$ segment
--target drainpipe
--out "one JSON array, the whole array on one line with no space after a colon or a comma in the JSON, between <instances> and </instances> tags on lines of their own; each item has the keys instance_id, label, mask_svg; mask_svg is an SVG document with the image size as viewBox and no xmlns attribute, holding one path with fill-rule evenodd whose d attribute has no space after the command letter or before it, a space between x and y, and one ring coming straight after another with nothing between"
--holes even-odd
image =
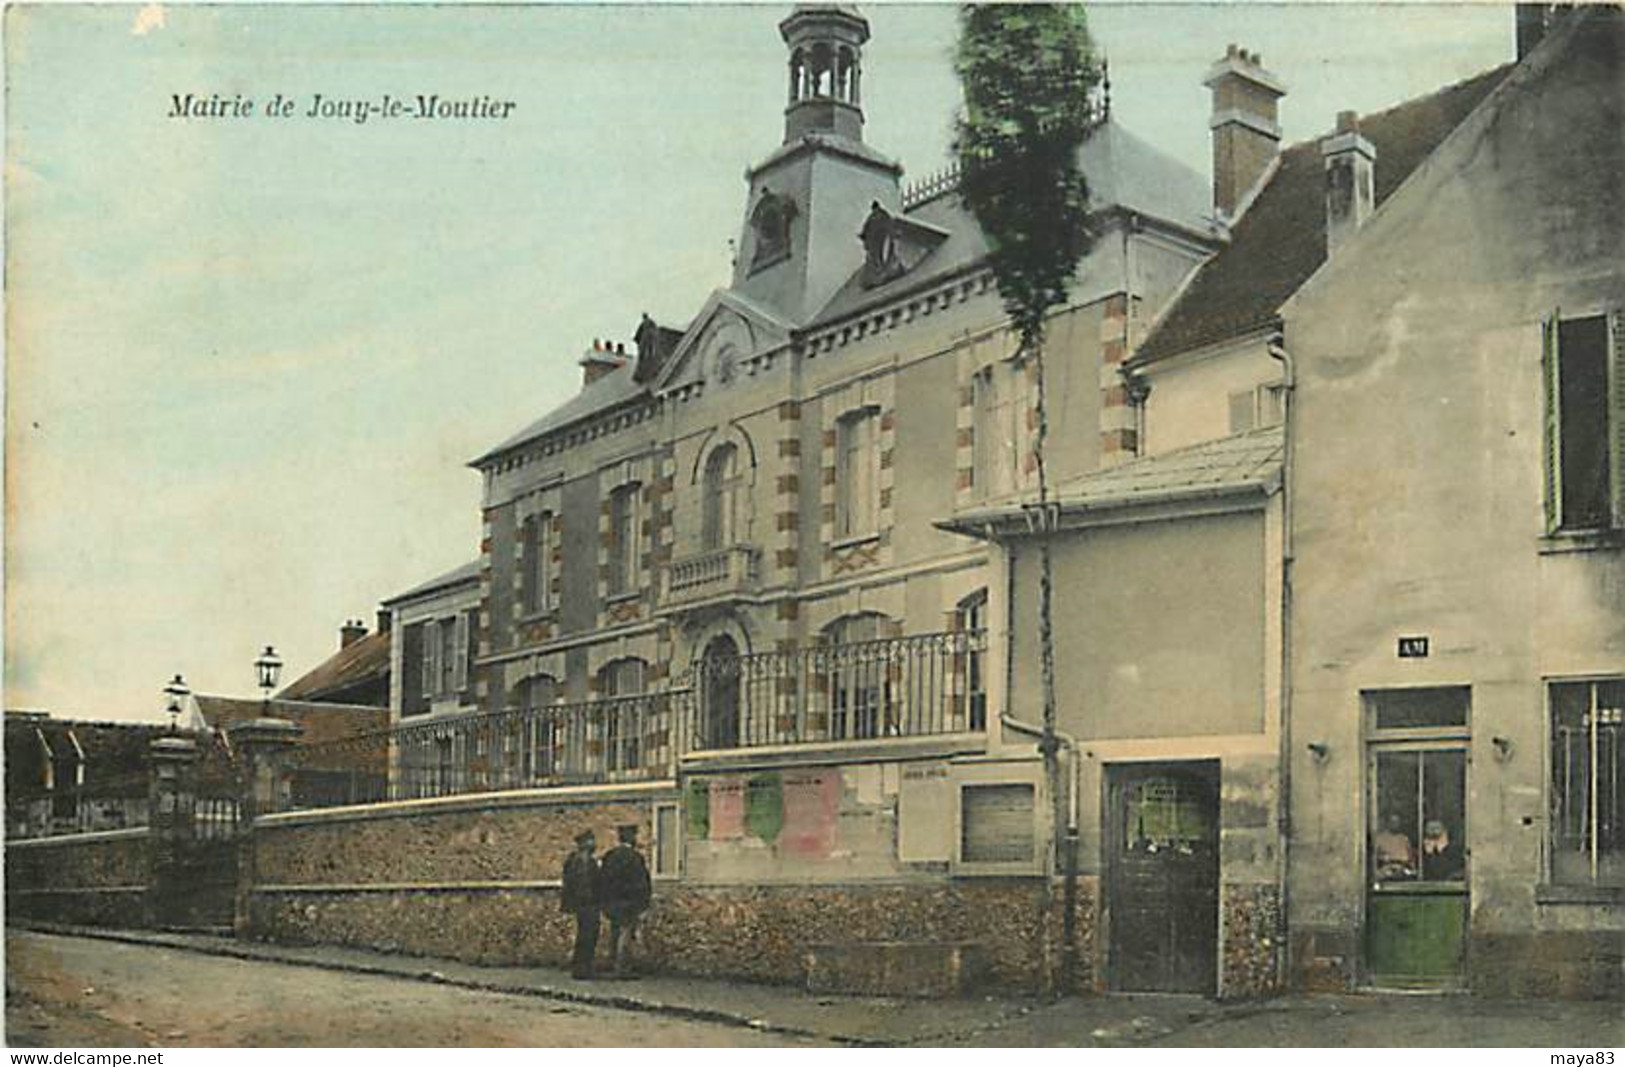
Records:
<instances>
[{"instance_id":1,"label":"drainpipe","mask_svg":"<svg viewBox=\"0 0 1625 1067\"><path fill-rule=\"evenodd\" d=\"M1063 988L1074 992L1078 961L1076 915L1078 873L1077 864L1082 763L1078 739L1069 734L1055 729L1050 736L1068 748L1073 773L1068 806L1068 822L1065 832L1066 844L1063 865ZM1041 747L1047 739L1046 731L1041 727L1015 719L1002 712L999 719L1004 727L1038 739Z\"/></svg>"},{"instance_id":2,"label":"drainpipe","mask_svg":"<svg viewBox=\"0 0 1625 1067\"><path fill-rule=\"evenodd\" d=\"M1278 821L1278 847L1281 865L1281 900L1277 938L1277 980L1286 985L1291 958L1288 920L1290 887L1291 805L1292 649L1292 616L1294 547L1293 540L1293 460L1295 448L1295 362L1284 345L1284 335L1277 330L1267 344L1268 355L1282 364L1283 440L1282 473L1282 548L1280 622L1281 627L1279 712L1280 718L1280 817Z\"/></svg>"}]
</instances>

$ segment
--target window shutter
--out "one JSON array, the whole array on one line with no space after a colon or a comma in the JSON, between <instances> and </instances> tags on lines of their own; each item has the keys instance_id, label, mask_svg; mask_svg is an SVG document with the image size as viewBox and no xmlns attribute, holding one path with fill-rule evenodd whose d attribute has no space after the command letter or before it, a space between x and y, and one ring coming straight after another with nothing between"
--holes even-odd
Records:
<instances>
[{"instance_id":1,"label":"window shutter","mask_svg":"<svg viewBox=\"0 0 1625 1067\"><path fill-rule=\"evenodd\" d=\"M1609 450L1608 459L1610 467L1613 526L1617 529L1625 529L1625 311L1616 310L1609 318L1610 334L1610 357L1608 367L1609 396L1608 415Z\"/></svg>"},{"instance_id":2,"label":"window shutter","mask_svg":"<svg viewBox=\"0 0 1625 1067\"><path fill-rule=\"evenodd\" d=\"M1031 863L1035 852L1035 790L1031 784L965 785L961 794L961 861L967 863Z\"/></svg>"},{"instance_id":3,"label":"window shutter","mask_svg":"<svg viewBox=\"0 0 1625 1067\"><path fill-rule=\"evenodd\" d=\"M1561 493L1561 427L1558 338L1559 334L1559 313L1555 310L1542 321L1542 374L1544 398L1543 449L1544 461L1544 508L1547 534L1554 533L1562 522Z\"/></svg>"},{"instance_id":4,"label":"window shutter","mask_svg":"<svg viewBox=\"0 0 1625 1067\"><path fill-rule=\"evenodd\" d=\"M439 652L441 645L438 624L430 622L422 625L423 641L423 653L421 657L421 682L422 692L426 698L434 696L438 690L438 666Z\"/></svg>"},{"instance_id":5,"label":"window shutter","mask_svg":"<svg viewBox=\"0 0 1625 1067\"><path fill-rule=\"evenodd\" d=\"M454 650L452 666L452 690L459 692L467 688L469 636L469 615L465 612L457 615L454 624Z\"/></svg>"},{"instance_id":6,"label":"window shutter","mask_svg":"<svg viewBox=\"0 0 1625 1067\"><path fill-rule=\"evenodd\" d=\"M402 665L402 715L416 714L425 709L425 690L423 682L426 672L422 624L403 627Z\"/></svg>"}]
</instances>

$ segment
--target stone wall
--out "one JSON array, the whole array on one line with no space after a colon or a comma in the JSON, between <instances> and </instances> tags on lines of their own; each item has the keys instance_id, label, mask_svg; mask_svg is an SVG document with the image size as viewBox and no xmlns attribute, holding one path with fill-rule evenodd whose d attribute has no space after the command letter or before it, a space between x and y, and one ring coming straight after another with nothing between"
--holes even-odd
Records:
<instances>
[{"instance_id":1,"label":"stone wall","mask_svg":"<svg viewBox=\"0 0 1625 1067\"><path fill-rule=\"evenodd\" d=\"M1225 999L1270 996L1281 991L1280 963L1283 947L1279 943L1281 928L1281 905L1279 888L1272 884L1227 883L1221 887L1221 954L1219 980L1219 995Z\"/></svg>"},{"instance_id":2,"label":"stone wall","mask_svg":"<svg viewBox=\"0 0 1625 1067\"><path fill-rule=\"evenodd\" d=\"M8 918L27 918L105 926L143 926L151 875L151 861L148 830L136 829L7 842L5 846L5 899Z\"/></svg>"},{"instance_id":3,"label":"stone wall","mask_svg":"<svg viewBox=\"0 0 1625 1067\"><path fill-rule=\"evenodd\" d=\"M562 965L568 960L574 923L558 906L558 877L576 832L591 826L603 844L613 839L616 824L638 822L646 855L652 850L652 806L677 799L674 788L610 787L577 791L566 799L514 795L372 806L346 811L289 813L259 822L255 887L249 895L250 936L287 942L342 944L496 965ZM654 903L644 928L644 959L655 970L793 984L805 982L808 951L818 945L876 942L974 943L993 989L1034 993L1059 977L1062 946L1059 883L1051 890L1043 878L953 878L940 874L877 882L721 886L656 879ZM1093 987L1095 880L1082 880L1078 902L1079 988Z\"/></svg>"}]
</instances>

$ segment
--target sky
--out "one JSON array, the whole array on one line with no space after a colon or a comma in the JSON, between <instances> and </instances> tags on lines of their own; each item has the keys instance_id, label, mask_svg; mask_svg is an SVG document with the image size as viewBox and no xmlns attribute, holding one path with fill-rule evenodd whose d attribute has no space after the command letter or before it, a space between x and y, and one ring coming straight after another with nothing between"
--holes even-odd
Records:
<instances>
[{"instance_id":1,"label":"sky","mask_svg":"<svg viewBox=\"0 0 1625 1067\"><path fill-rule=\"evenodd\" d=\"M10 6L6 13L5 706L89 719L161 719L163 683L180 671L197 692L251 695L256 653L274 643L292 680L336 650L340 623L478 554L480 477L465 464L579 389L578 358L596 337L628 341L642 312L683 326L726 279L745 200L744 169L780 144L787 58L775 27L789 6L103 6ZM1375 111L1511 59L1514 37L1510 5L1092 5L1090 27L1110 59L1116 120L1206 177L1209 167L1207 67L1236 41L1287 83L1281 119L1288 143L1330 130L1337 110ZM958 91L951 67L956 15L948 5L865 6L873 31L864 56L865 139L920 178L944 167ZM303 119L316 93L331 99L482 95L516 104L505 121ZM251 118L170 118L173 94L252 98ZM295 101L296 117L277 121L260 114L277 93Z\"/></svg>"}]
</instances>

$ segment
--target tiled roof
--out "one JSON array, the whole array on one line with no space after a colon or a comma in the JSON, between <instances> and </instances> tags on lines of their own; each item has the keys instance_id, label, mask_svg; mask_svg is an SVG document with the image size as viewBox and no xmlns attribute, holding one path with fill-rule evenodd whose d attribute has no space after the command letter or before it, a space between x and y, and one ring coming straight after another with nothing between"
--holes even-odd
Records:
<instances>
[{"instance_id":1,"label":"tiled roof","mask_svg":"<svg viewBox=\"0 0 1625 1067\"><path fill-rule=\"evenodd\" d=\"M1207 262L1137 351L1131 364L1148 364L1197 347L1237 337L1273 323L1280 307L1325 261L1324 166L1319 138L1289 147L1281 154L1278 169L1235 225L1230 243ZM1360 120L1360 132L1375 146L1375 201L1379 206L1511 70L1510 63Z\"/></svg>"},{"instance_id":2,"label":"tiled roof","mask_svg":"<svg viewBox=\"0 0 1625 1067\"><path fill-rule=\"evenodd\" d=\"M1283 428L1275 426L1138 459L1059 484L1053 497L1064 515L1176 502L1254 490L1267 495L1280 485L1283 439ZM1035 502L1031 494L960 514L944 525L969 532L991 523L999 523L1023 517Z\"/></svg>"},{"instance_id":3,"label":"tiled roof","mask_svg":"<svg viewBox=\"0 0 1625 1067\"><path fill-rule=\"evenodd\" d=\"M302 701L273 698L267 707L265 700L196 694L194 698L206 724L216 730L267 716L295 722L304 728L299 743L309 745L341 740L383 729L388 726L389 712L387 708Z\"/></svg>"},{"instance_id":4,"label":"tiled roof","mask_svg":"<svg viewBox=\"0 0 1625 1067\"><path fill-rule=\"evenodd\" d=\"M318 700L386 679L390 670L390 633L380 630L352 642L277 693L279 698L302 700Z\"/></svg>"}]
</instances>

